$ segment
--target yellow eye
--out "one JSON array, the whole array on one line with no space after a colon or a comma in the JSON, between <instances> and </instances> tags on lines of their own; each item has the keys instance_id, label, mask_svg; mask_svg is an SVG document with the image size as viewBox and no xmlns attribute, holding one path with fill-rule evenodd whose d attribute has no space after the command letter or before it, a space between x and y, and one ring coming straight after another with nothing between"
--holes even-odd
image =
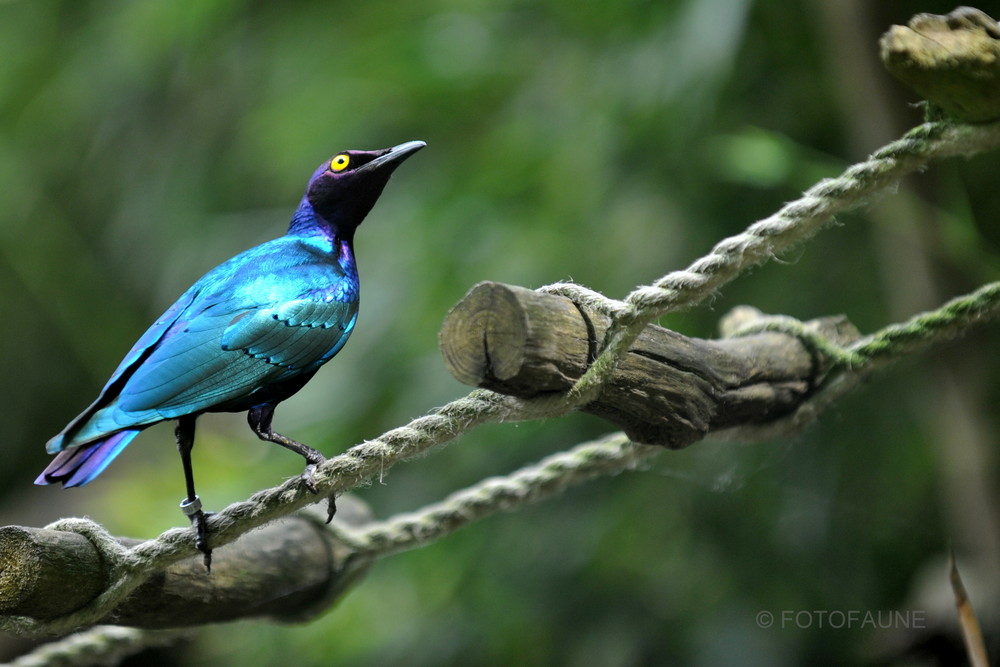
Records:
<instances>
[{"instance_id":1,"label":"yellow eye","mask_svg":"<svg viewBox=\"0 0 1000 667\"><path fill-rule=\"evenodd\" d=\"M346 154L339 154L332 159L330 165L330 169L335 172L339 172L342 171L348 167L350 163L350 157Z\"/></svg>"}]
</instances>

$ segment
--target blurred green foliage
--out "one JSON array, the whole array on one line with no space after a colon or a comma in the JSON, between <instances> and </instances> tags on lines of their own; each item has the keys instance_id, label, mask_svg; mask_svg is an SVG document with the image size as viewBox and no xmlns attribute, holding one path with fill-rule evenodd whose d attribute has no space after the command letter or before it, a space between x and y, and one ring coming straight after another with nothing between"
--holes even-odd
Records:
<instances>
[{"instance_id":1,"label":"blurred green foliage","mask_svg":"<svg viewBox=\"0 0 1000 667\"><path fill-rule=\"evenodd\" d=\"M445 372L435 334L448 308L476 281L491 279L532 287L570 278L615 297L691 261L731 234L920 121L915 100L875 67L877 33L919 11L948 12L943 2L685 0L582 3L567 0L468 2L462 0L253 2L248 0L27 0L0 3L0 366L5 463L0 468L0 520L37 526L63 515L88 514L116 533L148 538L184 520L175 507L184 491L170 427L151 428L93 486L66 491L29 484L46 462L42 444L88 403L145 326L205 270L245 248L282 233L312 168L337 151L425 139L429 147L402 167L357 237L363 312L351 344L276 416L279 430L333 454L467 392ZM335 610L305 626L248 622L205 629L194 643L159 657L183 665L552 664L845 664L885 656L887 639L869 629L759 628L757 611L910 609L918 573L951 543L966 548L941 471L943 444L935 368L953 364L973 393L966 406L997 445L998 358L995 326L926 358L892 369L838 405L801 438L750 447L712 442L662 456L649 468L587 485L545 504L483 522L428 548L384 561ZM803 249L744 277L703 308L666 317L663 323L688 335L711 336L719 316L741 302L804 319L842 312L868 331L997 277L1000 260L996 155L936 166L874 214L853 214ZM500 474L612 428L580 414L557 421L484 427L419 461L401 466L359 494L382 516L418 507L486 476ZM240 415L202 418L194 460L202 498L216 509L299 472L300 459L253 439ZM894 253L918 244L928 249L932 290L901 303L891 288L916 270ZM836 48L843 35L860 34L876 89L864 89ZM889 100L893 124L864 131L880 98ZM867 7L849 23L834 7ZM898 211L921 211L925 225Z\"/></svg>"}]
</instances>

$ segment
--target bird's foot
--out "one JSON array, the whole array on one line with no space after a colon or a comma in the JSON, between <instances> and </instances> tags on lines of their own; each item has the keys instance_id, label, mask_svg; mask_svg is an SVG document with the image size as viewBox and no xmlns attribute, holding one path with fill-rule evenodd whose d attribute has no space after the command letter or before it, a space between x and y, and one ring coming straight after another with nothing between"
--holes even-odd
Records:
<instances>
[{"instance_id":1,"label":"bird's foot","mask_svg":"<svg viewBox=\"0 0 1000 667\"><path fill-rule=\"evenodd\" d=\"M316 451L314 454L307 458L308 463L300 477L304 486L313 494L318 494L318 488L315 482L314 476L317 469L326 459ZM335 496L329 495L327 501L327 515L326 524L331 522L337 510Z\"/></svg>"},{"instance_id":2,"label":"bird's foot","mask_svg":"<svg viewBox=\"0 0 1000 667\"><path fill-rule=\"evenodd\" d=\"M318 489L314 477L319 465L320 465L327 459L317 453L307 458L307 464L300 477L303 484L312 494L318 494Z\"/></svg>"},{"instance_id":3,"label":"bird's foot","mask_svg":"<svg viewBox=\"0 0 1000 667\"><path fill-rule=\"evenodd\" d=\"M182 511L190 520L195 530L195 545L198 550L202 552L204 564L207 572L211 574L212 550L208 543L207 537L208 533L207 520L213 513L203 511L200 499L196 495L193 499L188 498L181 502L180 507Z\"/></svg>"},{"instance_id":4,"label":"bird's foot","mask_svg":"<svg viewBox=\"0 0 1000 667\"><path fill-rule=\"evenodd\" d=\"M337 509L336 503L336 499L334 495L330 495L327 499L327 514L326 523L329 524L335 516Z\"/></svg>"}]
</instances>

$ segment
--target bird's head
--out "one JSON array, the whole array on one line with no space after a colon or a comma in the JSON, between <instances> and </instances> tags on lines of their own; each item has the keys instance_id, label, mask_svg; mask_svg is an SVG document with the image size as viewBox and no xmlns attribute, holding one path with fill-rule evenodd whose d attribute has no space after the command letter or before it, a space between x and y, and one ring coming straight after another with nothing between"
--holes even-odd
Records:
<instances>
[{"instance_id":1,"label":"bird's head","mask_svg":"<svg viewBox=\"0 0 1000 667\"><path fill-rule=\"evenodd\" d=\"M371 210L396 167L411 155L427 145L422 141L412 141L390 148L371 151L350 150L339 153L321 165L310 179L303 202L308 205L319 218L341 234L350 235Z\"/></svg>"}]
</instances>

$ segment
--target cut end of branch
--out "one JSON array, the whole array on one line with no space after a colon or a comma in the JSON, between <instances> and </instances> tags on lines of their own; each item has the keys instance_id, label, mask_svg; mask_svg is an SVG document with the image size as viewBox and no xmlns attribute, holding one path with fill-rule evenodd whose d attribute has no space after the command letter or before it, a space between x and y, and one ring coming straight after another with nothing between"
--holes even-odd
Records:
<instances>
[{"instance_id":1,"label":"cut end of branch","mask_svg":"<svg viewBox=\"0 0 1000 667\"><path fill-rule=\"evenodd\" d=\"M564 390L572 380L566 374L567 369L586 364L591 335L575 306L567 299L552 298L551 303L539 304L525 296L535 294L529 289L493 282L482 282L472 287L458 304L449 311L439 334L439 342L446 366L455 378L466 384L488 388L510 385L523 387L527 393L522 397L531 397L547 392ZM532 368L533 360L540 357L550 361L546 368L548 380L538 381L536 369ZM543 326L538 326L543 310L546 318Z\"/></svg>"},{"instance_id":2,"label":"cut end of branch","mask_svg":"<svg viewBox=\"0 0 1000 667\"><path fill-rule=\"evenodd\" d=\"M16 526L0 526L0 613L13 613L40 618L51 618L80 608L98 594L107 583L107 573L99 553L90 541L81 534Z\"/></svg>"}]
</instances>

